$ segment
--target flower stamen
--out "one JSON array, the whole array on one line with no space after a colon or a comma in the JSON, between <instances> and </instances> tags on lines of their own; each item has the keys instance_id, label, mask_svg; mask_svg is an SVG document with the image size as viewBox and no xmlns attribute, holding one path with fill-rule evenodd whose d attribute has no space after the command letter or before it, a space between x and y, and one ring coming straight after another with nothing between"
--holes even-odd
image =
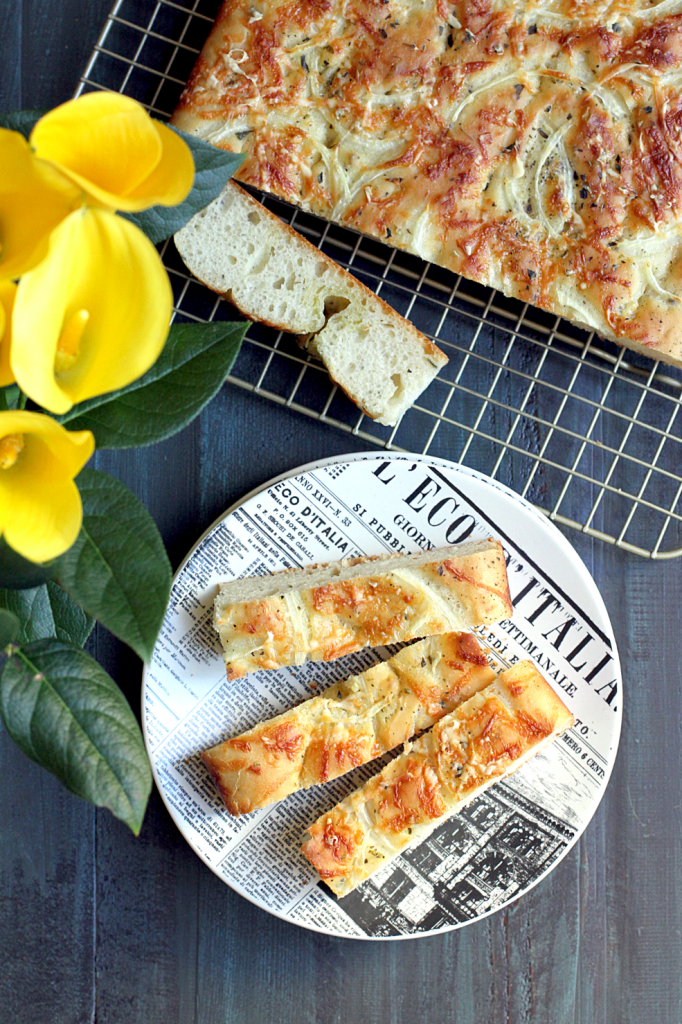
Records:
<instances>
[{"instance_id":1,"label":"flower stamen","mask_svg":"<svg viewBox=\"0 0 682 1024\"><path fill-rule=\"evenodd\" d=\"M54 365L55 373L63 373L71 369L77 361L81 339L90 315L87 310L81 309L70 317L63 329L58 342Z\"/></svg>"},{"instance_id":2,"label":"flower stamen","mask_svg":"<svg viewBox=\"0 0 682 1024\"><path fill-rule=\"evenodd\" d=\"M0 469L4 470L9 469L14 465L18 457L25 446L24 434L19 433L15 433L6 435L0 439Z\"/></svg>"}]
</instances>

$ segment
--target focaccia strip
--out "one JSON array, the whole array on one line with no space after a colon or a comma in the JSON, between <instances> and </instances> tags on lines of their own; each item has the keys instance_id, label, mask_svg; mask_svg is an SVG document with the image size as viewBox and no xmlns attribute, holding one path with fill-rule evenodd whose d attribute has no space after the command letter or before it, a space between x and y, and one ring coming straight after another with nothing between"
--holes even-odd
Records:
<instances>
[{"instance_id":1,"label":"focaccia strip","mask_svg":"<svg viewBox=\"0 0 682 1024\"><path fill-rule=\"evenodd\" d=\"M572 715L529 660L515 665L440 721L378 774L311 825L302 852L338 896L343 896L407 848L420 843L435 828L497 780L510 774L575 722Z\"/></svg>"},{"instance_id":2,"label":"focaccia strip","mask_svg":"<svg viewBox=\"0 0 682 1024\"><path fill-rule=\"evenodd\" d=\"M490 624L509 616L512 612L504 555L499 541L487 540L412 555L354 560L288 571L267 577L232 581L221 586L215 602L215 627L222 641L228 678L238 678L251 671L300 664L307 660L330 660L361 649Z\"/></svg>"},{"instance_id":3,"label":"focaccia strip","mask_svg":"<svg viewBox=\"0 0 682 1024\"><path fill-rule=\"evenodd\" d=\"M202 756L230 813L236 815L252 812L301 789L329 781L389 751L429 727L495 678L476 639L469 633L454 633L425 639L402 650L392 658L328 688L324 692L242 734L204 751Z\"/></svg>"}]
</instances>

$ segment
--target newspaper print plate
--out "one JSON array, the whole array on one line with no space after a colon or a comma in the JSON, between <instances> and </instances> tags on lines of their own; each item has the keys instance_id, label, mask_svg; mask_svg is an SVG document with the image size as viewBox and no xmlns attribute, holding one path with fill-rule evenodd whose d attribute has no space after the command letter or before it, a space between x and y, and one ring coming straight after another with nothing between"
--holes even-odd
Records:
<instances>
[{"instance_id":1,"label":"newspaper print plate","mask_svg":"<svg viewBox=\"0 0 682 1024\"><path fill-rule=\"evenodd\" d=\"M164 625L143 684L143 730L157 785L174 821L193 849L221 879L252 902L283 919L326 934L371 939L423 936L456 928L494 912L526 892L556 865L584 831L605 789L615 759L621 723L622 690L617 651L607 612L591 577L567 541L551 523L506 487L470 470L432 457L362 453L305 466L268 484L245 498L208 529L177 572ZM321 883L299 850L305 827L383 765L388 757L254 814L233 820L224 808L198 754L201 750L309 697L316 690L388 656L389 651L367 651L329 663L255 674L227 683L218 639L212 627L212 603L218 581L358 555L424 549L494 535L504 544L515 611L512 619L477 633L498 670L530 656L576 715L575 727L510 778L495 785L410 852L405 853L340 901Z\"/></svg>"}]
</instances>

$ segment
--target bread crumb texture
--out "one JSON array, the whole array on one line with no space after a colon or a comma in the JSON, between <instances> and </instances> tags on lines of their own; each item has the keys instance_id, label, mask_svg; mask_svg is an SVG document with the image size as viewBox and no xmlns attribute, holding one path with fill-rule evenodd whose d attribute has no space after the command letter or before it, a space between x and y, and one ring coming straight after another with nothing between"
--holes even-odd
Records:
<instances>
[{"instance_id":1,"label":"bread crumb texture","mask_svg":"<svg viewBox=\"0 0 682 1024\"><path fill-rule=\"evenodd\" d=\"M286 225L237 185L230 182L219 198L193 218L175 237L177 248L189 269L210 288L228 297L245 315L299 336L302 346L324 363L334 381L369 415L385 425L395 424L448 360L434 344L356 279Z\"/></svg>"}]
</instances>

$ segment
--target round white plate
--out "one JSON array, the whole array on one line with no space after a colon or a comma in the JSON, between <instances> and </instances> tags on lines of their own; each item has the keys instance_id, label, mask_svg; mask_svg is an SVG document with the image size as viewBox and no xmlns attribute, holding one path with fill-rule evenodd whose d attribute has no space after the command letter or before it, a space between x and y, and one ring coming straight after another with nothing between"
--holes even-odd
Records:
<instances>
[{"instance_id":1,"label":"round white plate","mask_svg":"<svg viewBox=\"0 0 682 1024\"><path fill-rule=\"evenodd\" d=\"M516 494L486 477L443 460L422 456L363 453L311 464L265 485L228 511L199 540L177 572L165 621L143 684L143 728L155 779L172 817L193 849L221 879L259 906L288 921L332 935L378 938L419 936L454 929L497 910L529 890L558 863L583 832L603 795L616 755L621 720L622 690L618 656L606 609L586 568L557 529ZM218 581L358 555L434 547L493 535L504 544L515 611L512 619L478 633L497 668L530 656L576 716L576 726L510 778L496 784L415 848L381 870L341 901L334 898L298 850L306 827L385 762L379 761L254 814L234 819L227 813L200 758L199 751L297 703L319 688L375 662L386 651L368 651L332 662L254 674L228 684L212 619L212 602Z\"/></svg>"}]
</instances>

